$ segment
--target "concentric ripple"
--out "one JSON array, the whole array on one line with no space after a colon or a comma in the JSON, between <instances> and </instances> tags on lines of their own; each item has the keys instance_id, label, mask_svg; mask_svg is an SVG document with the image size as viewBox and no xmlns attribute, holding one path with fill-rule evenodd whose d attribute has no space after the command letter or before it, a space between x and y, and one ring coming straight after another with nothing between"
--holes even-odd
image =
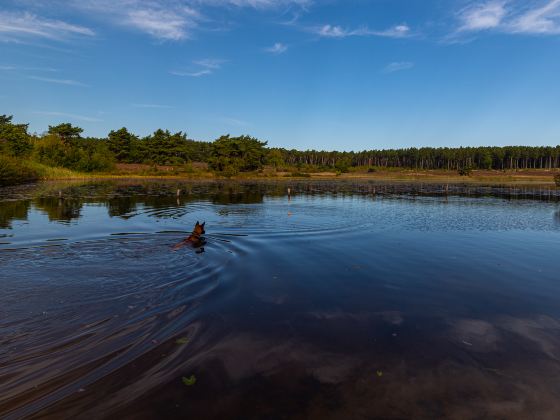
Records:
<instances>
[{"instance_id":1,"label":"concentric ripple","mask_svg":"<svg viewBox=\"0 0 560 420\"><path fill-rule=\"evenodd\" d=\"M172 245L182 240L182 236L167 233L154 235L134 235L83 242L18 249L0 257L2 270L11 274L9 278L4 278L0 330L0 413L11 409L14 417L24 416L82 389L106 374L129 363L154 347L179 335L196 319L201 302L221 285L223 294L228 286L221 283L228 277L219 275L231 259L244 252L232 242L210 241L201 255L189 247L172 251Z\"/></svg>"}]
</instances>

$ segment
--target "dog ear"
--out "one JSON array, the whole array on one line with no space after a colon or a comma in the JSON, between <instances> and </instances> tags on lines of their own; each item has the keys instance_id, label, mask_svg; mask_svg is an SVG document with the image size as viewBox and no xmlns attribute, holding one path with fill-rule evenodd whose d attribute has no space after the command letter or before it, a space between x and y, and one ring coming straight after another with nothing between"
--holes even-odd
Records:
<instances>
[{"instance_id":1,"label":"dog ear","mask_svg":"<svg viewBox=\"0 0 560 420\"><path fill-rule=\"evenodd\" d=\"M204 227L205 226L205 222L203 222L201 226Z\"/></svg>"},{"instance_id":2,"label":"dog ear","mask_svg":"<svg viewBox=\"0 0 560 420\"><path fill-rule=\"evenodd\" d=\"M195 226L198 226L200 224L199 221L197 221Z\"/></svg>"}]
</instances>

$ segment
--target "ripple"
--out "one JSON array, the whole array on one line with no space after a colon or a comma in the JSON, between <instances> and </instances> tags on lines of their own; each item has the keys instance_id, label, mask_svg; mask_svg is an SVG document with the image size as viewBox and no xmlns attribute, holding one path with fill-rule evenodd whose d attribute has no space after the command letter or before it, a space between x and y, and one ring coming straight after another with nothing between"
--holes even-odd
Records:
<instances>
[{"instance_id":1,"label":"ripple","mask_svg":"<svg viewBox=\"0 0 560 420\"><path fill-rule=\"evenodd\" d=\"M24 416L73 393L103 376L109 371L122 367L185 330L196 318L201 301L222 286L227 277L219 275L230 259L244 252L234 242L209 241L204 254L197 254L191 249L185 248L174 252L170 248L183 237L171 234L148 235L137 234L132 236L18 249L10 253L9 260L1 260L4 270L13 274L3 281L3 301L0 328L0 412L11 411L13 417ZM54 391L50 384L63 382L65 386Z\"/></svg>"}]
</instances>

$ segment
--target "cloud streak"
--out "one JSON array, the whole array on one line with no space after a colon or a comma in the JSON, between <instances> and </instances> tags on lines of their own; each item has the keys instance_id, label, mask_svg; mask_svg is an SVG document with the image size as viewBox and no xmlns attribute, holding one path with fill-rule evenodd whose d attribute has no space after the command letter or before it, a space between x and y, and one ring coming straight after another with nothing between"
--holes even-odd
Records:
<instances>
[{"instance_id":1,"label":"cloud streak","mask_svg":"<svg viewBox=\"0 0 560 420\"><path fill-rule=\"evenodd\" d=\"M217 70L219 70L226 61L221 59L214 59L206 58L208 59L195 60L191 69L185 70L173 70L168 73L176 76L185 77L200 77L212 74Z\"/></svg>"},{"instance_id":2,"label":"cloud streak","mask_svg":"<svg viewBox=\"0 0 560 420\"><path fill-rule=\"evenodd\" d=\"M30 76L27 78L34 80L39 81L56 84L72 86L85 87L89 87L89 85L83 83L75 80L67 79L61 79L49 78L37 76Z\"/></svg>"},{"instance_id":3,"label":"cloud streak","mask_svg":"<svg viewBox=\"0 0 560 420\"><path fill-rule=\"evenodd\" d=\"M139 103L141 104L136 103L131 105L133 106L132 107L138 108L161 109L170 109L174 107L168 105L154 104L147 104Z\"/></svg>"},{"instance_id":4,"label":"cloud streak","mask_svg":"<svg viewBox=\"0 0 560 420\"><path fill-rule=\"evenodd\" d=\"M287 45L286 45L282 43L278 42L273 45L273 46L265 48L264 51L269 53L272 54L279 55L285 53L288 49Z\"/></svg>"},{"instance_id":5,"label":"cloud streak","mask_svg":"<svg viewBox=\"0 0 560 420\"><path fill-rule=\"evenodd\" d=\"M326 24L326 25L315 27L310 29L311 32L323 38L338 38L340 39L350 37L364 37L371 36L393 38L404 38L410 36L410 27L406 24L400 24L384 30L373 30L366 27L362 27L355 29L349 29L334 25Z\"/></svg>"},{"instance_id":6,"label":"cloud streak","mask_svg":"<svg viewBox=\"0 0 560 420\"><path fill-rule=\"evenodd\" d=\"M458 17L461 24L455 34L491 31L513 34L544 35L560 35L560 0L547 0L532 2L528 7L526 2L499 0L489 0L481 2L476 2L459 12Z\"/></svg>"},{"instance_id":7,"label":"cloud streak","mask_svg":"<svg viewBox=\"0 0 560 420\"><path fill-rule=\"evenodd\" d=\"M209 12L214 8L235 7L240 8L249 8L261 11L265 11L294 6L300 8L304 8L311 4L313 0L72 0L70 4L76 9L101 16L115 24L122 25L147 34L161 41L179 41L192 38L194 31L212 19L205 15Z\"/></svg>"},{"instance_id":8,"label":"cloud streak","mask_svg":"<svg viewBox=\"0 0 560 420\"><path fill-rule=\"evenodd\" d=\"M69 113L60 112L44 111L37 111L32 113L35 113L33 114L48 116L60 117L67 118L73 120L89 122L100 122L104 120L102 120L97 118L80 115Z\"/></svg>"},{"instance_id":9,"label":"cloud streak","mask_svg":"<svg viewBox=\"0 0 560 420\"><path fill-rule=\"evenodd\" d=\"M414 63L410 62L393 62L389 64L383 69L383 73L388 74L392 73L411 69L414 67Z\"/></svg>"},{"instance_id":10,"label":"cloud streak","mask_svg":"<svg viewBox=\"0 0 560 420\"><path fill-rule=\"evenodd\" d=\"M13 12L0 11L0 39L11 41L16 41L28 38L40 38L59 41L65 40L71 37L82 36L92 37L95 35L94 31L86 27L68 23L60 20L51 20L42 18L30 13L26 12L21 13Z\"/></svg>"}]
</instances>

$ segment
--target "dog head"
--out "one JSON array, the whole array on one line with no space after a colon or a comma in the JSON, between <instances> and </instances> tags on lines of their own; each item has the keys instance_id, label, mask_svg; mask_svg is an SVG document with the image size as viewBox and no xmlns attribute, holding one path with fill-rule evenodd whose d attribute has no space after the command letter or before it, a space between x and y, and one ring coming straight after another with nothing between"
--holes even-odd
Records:
<instances>
[{"instance_id":1,"label":"dog head","mask_svg":"<svg viewBox=\"0 0 560 420\"><path fill-rule=\"evenodd\" d=\"M193 231L194 234L199 235L205 234L205 228L204 230L205 222L201 224L197 221L195 227Z\"/></svg>"}]
</instances>

